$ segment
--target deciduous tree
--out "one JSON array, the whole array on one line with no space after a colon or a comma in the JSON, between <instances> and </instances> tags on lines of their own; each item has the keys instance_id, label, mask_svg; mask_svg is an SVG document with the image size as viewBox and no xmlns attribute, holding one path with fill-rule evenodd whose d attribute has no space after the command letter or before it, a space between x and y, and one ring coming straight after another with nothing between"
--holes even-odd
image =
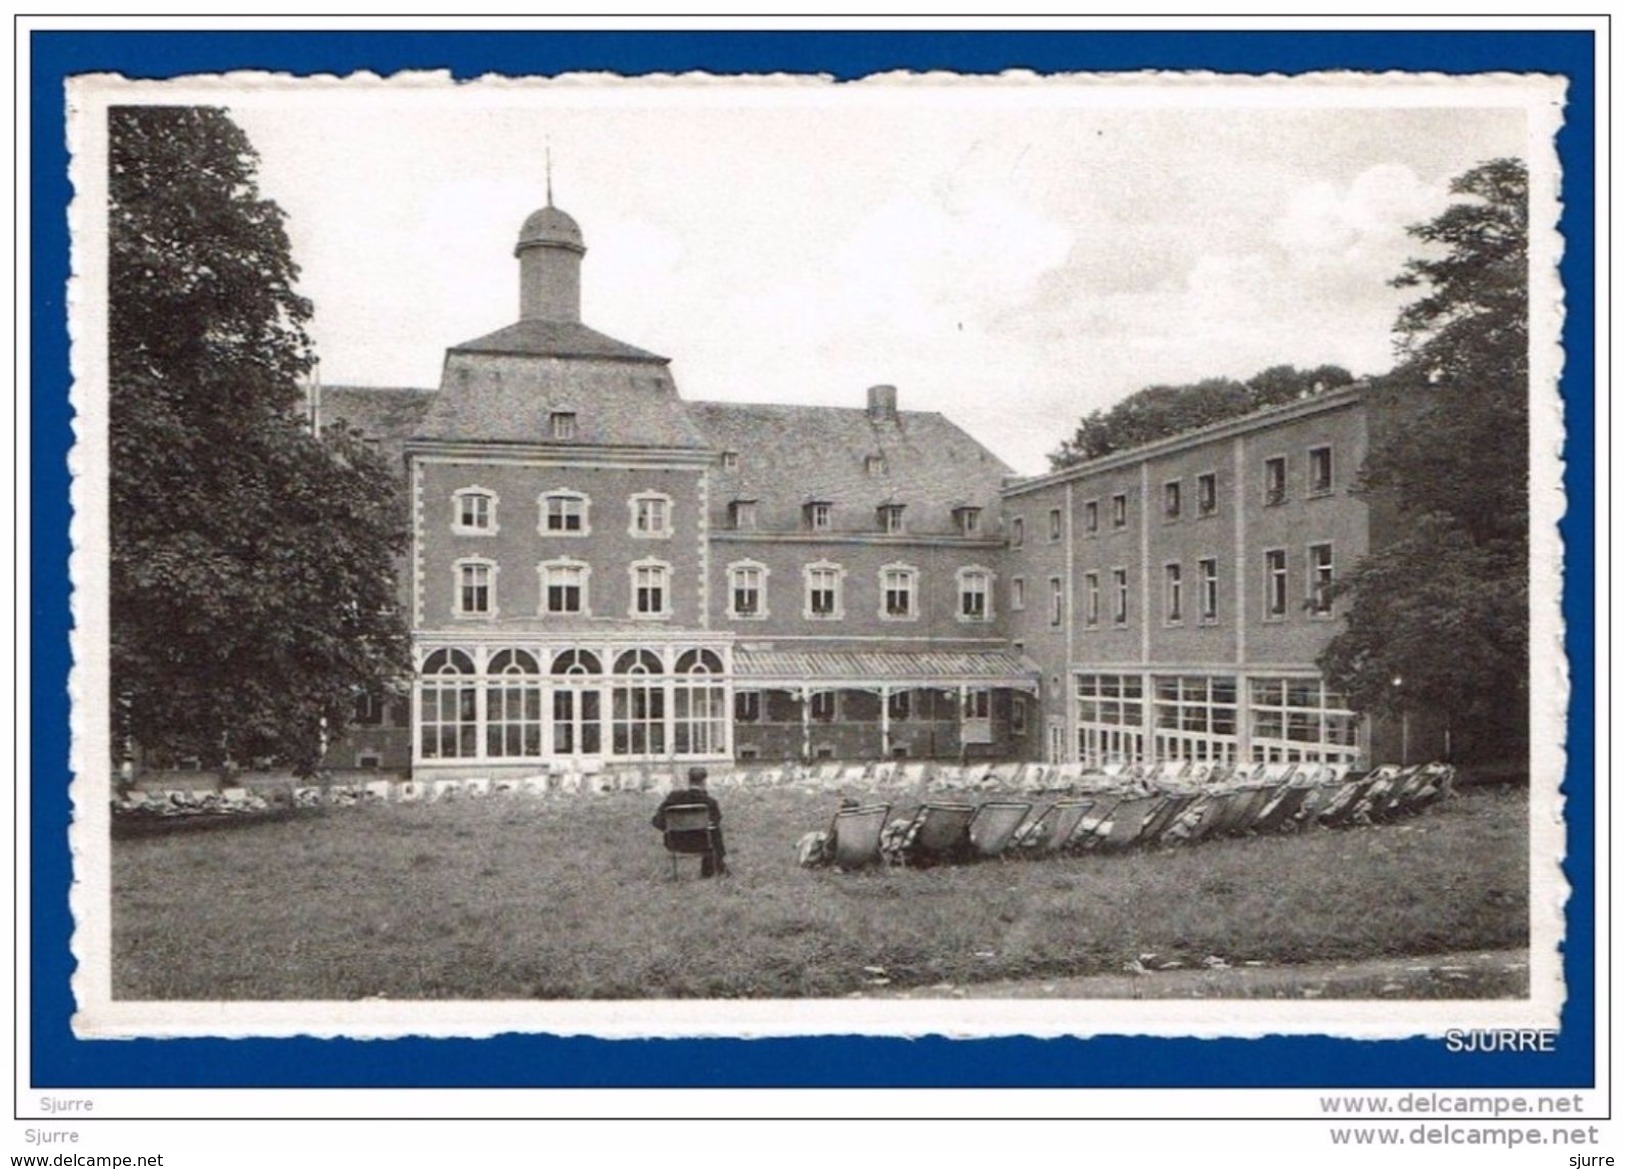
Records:
<instances>
[{"instance_id":1,"label":"deciduous tree","mask_svg":"<svg viewBox=\"0 0 1625 1169\"><path fill-rule=\"evenodd\" d=\"M405 631L395 610L394 562L406 539L395 476L349 434L311 435L303 415L301 380L311 369L310 304L295 291L297 275L280 209L257 191L257 156L240 128L218 108L142 106L109 111L109 364L111 675L116 743L130 736L159 753L199 756L208 764L275 754L304 772L315 767L323 725L342 727L359 690L386 687L406 666Z\"/></svg>"},{"instance_id":2,"label":"deciduous tree","mask_svg":"<svg viewBox=\"0 0 1625 1169\"><path fill-rule=\"evenodd\" d=\"M1193 384L1148 386L1107 409L1098 409L1081 419L1073 437L1049 457L1054 470L1252 412L1349 384L1354 380L1346 369L1328 364L1306 371L1285 364L1264 370L1244 382L1226 378L1210 378Z\"/></svg>"},{"instance_id":3,"label":"deciduous tree","mask_svg":"<svg viewBox=\"0 0 1625 1169\"><path fill-rule=\"evenodd\" d=\"M1404 703L1449 712L1464 750L1501 748L1527 733L1529 380L1528 361L1527 178L1522 162L1500 158L1477 167L1452 182L1457 200L1437 218L1409 229L1426 250L1406 265L1393 284L1423 292L1401 312L1395 327L1401 364L1367 391L1372 438L1361 484L1371 508L1374 551L1333 587L1346 608L1346 627L1328 646L1320 661L1331 682L1348 691L1359 710L1380 710Z\"/></svg>"}]
</instances>

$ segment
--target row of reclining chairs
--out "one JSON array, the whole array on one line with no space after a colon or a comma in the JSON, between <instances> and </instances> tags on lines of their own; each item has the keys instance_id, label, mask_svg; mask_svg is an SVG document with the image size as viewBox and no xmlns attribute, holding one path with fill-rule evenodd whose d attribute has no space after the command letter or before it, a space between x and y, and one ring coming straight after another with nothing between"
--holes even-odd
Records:
<instances>
[{"instance_id":1,"label":"row of reclining chairs","mask_svg":"<svg viewBox=\"0 0 1625 1169\"><path fill-rule=\"evenodd\" d=\"M1219 836L1295 831L1314 824L1334 829L1356 823L1378 823L1417 812L1450 792L1455 770L1448 765L1386 766L1353 775L1343 765L1267 764L1212 781L1208 772L1200 782L1188 769L1180 774L1120 776L1083 794L1062 796L1035 812L1031 801L991 799L978 804L928 800L909 817L889 821L890 804L878 803L838 811L831 826L836 867L849 870L883 862L919 866L1012 856L1038 857L1064 851L1110 853L1148 844L1194 843Z\"/></svg>"}]
</instances>

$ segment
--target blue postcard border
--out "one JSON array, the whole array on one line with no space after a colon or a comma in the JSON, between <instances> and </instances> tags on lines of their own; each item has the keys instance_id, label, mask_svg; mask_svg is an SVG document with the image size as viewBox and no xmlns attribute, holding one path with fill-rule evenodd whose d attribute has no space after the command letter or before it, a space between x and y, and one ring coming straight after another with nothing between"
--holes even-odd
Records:
<instances>
[{"instance_id":1,"label":"blue postcard border","mask_svg":"<svg viewBox=\"0 0 1625 1169\"><path fill-rule=\"evenodd\" d=\"M30 223L15 226L31 236L31 453L29 565L32 705L29 824L31 918L31 1087L1173 1087L1584 1087L1594 1083L1595 972L1594 715L1595 131L1594 33L1587 31L1371 31L905 32L303 32L17 31L30 39ZM1173 69L1297 73L1326 69L1551 73L1569 79L1569 101L1558 143L1563 169L1564 398L1567 419L1564 614L1572 687L1565 786L1570 883L1565 968L1568 997L1555 1053L1451 1054L1437 1041L1356 1041L1304 1036L1215 1041L1108 1037L1089 1039L904 1040L848 1037L753 1040L603 1040L514 1035L482 1040L79 1040L71 1034L68 802L68 451L71 446L66 301L68 259L65 79L89 71L155 78L238 69L344 74L365 68L384 74L415 68L447 68L461 78L497 73L809 70L847 79L893 68L966 72Z\"/></svg>"}]
</instances>

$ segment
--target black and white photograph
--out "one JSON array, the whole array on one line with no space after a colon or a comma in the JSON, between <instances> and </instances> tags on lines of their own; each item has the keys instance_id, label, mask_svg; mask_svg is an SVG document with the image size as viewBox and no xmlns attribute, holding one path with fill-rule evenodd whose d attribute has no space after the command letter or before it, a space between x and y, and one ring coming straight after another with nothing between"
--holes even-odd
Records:
<instances>
[{"instance_id":1,"label":"black and white photograph","mask_svg":"<svg viewBox=\"0 0 1625 1169\"><path fill-rule=\"evenodd\" d=\"M1565 83L1537 76L888 75L840 85L810 76L449 80L425 75L70 81L73 180L75 1031L87 1037L342 1035L1411 1035L1557 1026L1561 978L1565 661L1562 648L1558 161Z\"/></svg>"}]
</instances>

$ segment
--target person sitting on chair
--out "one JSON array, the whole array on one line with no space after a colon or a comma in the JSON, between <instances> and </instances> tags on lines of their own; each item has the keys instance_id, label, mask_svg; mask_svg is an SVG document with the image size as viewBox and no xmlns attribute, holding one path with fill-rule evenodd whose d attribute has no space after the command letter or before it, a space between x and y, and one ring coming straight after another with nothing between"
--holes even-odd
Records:
<instances>
[{"instance_id":1,"label":"person sitting on chair","mask_svg":"<svg viewBox=\"0 0 1625 1169\"><path fill-rule=\"evenodd\" d=\"M718 802L708 792L706 786L708 774L704 767L694 766L689 769L687 789L674 789L664 797L651 822L656 829L665 831L665 812L667 808L680 805L704 804L708 809L712 831L713 849L702 858L701 877L726 876L728 871L724 860L725 849L721 827L722 816Z\"/></svg>"},{"instance_id":2,"label":"person sitting on chair","mask_svg":"<svg viewBox=\"0 0 1625 1169\"><path fill-rule=\"evenodd\" d=\"M860 805L859 800L849 797L842 797L836 816L827 830L808 832L799 839L797 845L797 859L800 866L806 868L822 867L833 864L836 856L836 829L840 812L856 810Z\"/></svg>"}]
</instances>

